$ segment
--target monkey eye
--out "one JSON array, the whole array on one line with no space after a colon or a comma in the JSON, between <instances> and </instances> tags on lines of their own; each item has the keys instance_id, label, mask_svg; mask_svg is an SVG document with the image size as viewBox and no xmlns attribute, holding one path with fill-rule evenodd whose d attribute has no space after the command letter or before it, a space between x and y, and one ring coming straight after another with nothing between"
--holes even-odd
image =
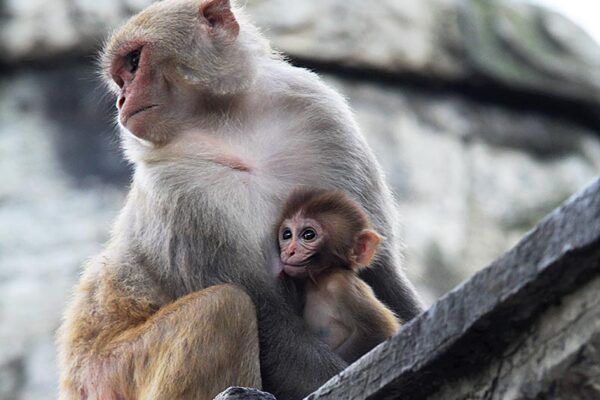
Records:
<instances>
[{"instance_id":1,"label":"monkey eye","mask_svg":"<svg viewBox=\"0 0 600 400\"><path fill-rule=\"evenodd\" d=\"M134 73L137 71L139 64L141 52L141 49L137 49L126 55L127 60L128 66L127 66L130 73Z\"/></svg>"},{"instance_id":2,"label":"monkey eye","mask_svg":"<svg viewBox=\"0 0 600 400\"><path fill-rule=\"evenodd\" d=\"M282 233L282 240L288 240L292 238L292 233L290 229L288 228L286 228Z\"/></svg>"},{"instance_id":3,"label":"monkey eye","mask_svg":"<svg viewBox=\"0 0 600 400\"><path fill-rule=\"evenodd\" d=\"M306 228L302 233L302 236L303 240L307 241L311 241L315 239L317 235L314 229L310 228Z\"/></svg>"}]
</instances>

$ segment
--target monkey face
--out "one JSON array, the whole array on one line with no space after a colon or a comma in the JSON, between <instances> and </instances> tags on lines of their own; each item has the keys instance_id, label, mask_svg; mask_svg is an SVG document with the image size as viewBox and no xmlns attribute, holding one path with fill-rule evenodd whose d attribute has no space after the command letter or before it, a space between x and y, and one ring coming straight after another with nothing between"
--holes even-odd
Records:
<instances>
[{"instance_id":1,"label":"monkey face","mask_svg":"<svg viewBox=\"0 0 600 400\"><path fill-rule=\"evenodd\" d=\"M284 220L279 229L278 238L280 249L280 259L283 271L287 274L295 278L306 278L310 269L316 264L317 257L326 240L324 229L319 222L311 218L305 218L298 215L292 218Z\"/></svg>"},{"instance_id":2,"label":"monkey face","mask_svg":"<svg viewBox=\"0 0 600 400\"><path fill-rule=\"evenodd\" d=\"M184 130L186 126L192 126L198 114L196 108L203 103L203 98L207 95L185 79L181 68L169 61L168 51L151 43L135 41L126 43L118 52L111 62L110 74L118 89L118 96L116 104L118 111L118 120L121 127L138 138L156 144L163 144L169 141L175 133Z\"/></svg>"},{"instance_id":3,"label":"monkey face","mask_svg":"<svg viewBox=\"0 0 600 400\"><path fill-rule=\"evenodd\" d=\"M152 128L161 117L167 107L172 103L170 94L163 89L165 85L152 61L153 53L150 46L137 42L131 42L119 50L119 54L112 61L110 73L119 90L116 106L118 110L118 120L120 125L138 138L153 142L160 141Z\"/></svg>"},{"instance_id":4,"label":"monkey face","mask_svg":"<svg viewBox=\"0 0 600 400\"><path fill-rule=\"evenodd\" d=\"M202 111L221 103L249 87L254 75L253 63L247 60L250 56L238 39L239 27L227 1L199 2L168 0L158 2L133 18L113 36L106 46L102 58L103 72L109 86L117 95L118 121L124 131L148 144L165 144L181 131L197 128Z\"/></svg>"},{"instance_id":5,"label":"monkey face","mask_svg":"<svg viewBox=\"0 0 600 400\"><path fill-rule=\"evenodd\" d=\"M277 232L280 251L280 266L279 270L294 278L309 278L316 283L316 277L333 268L341 268L357 271L368 266L373 258L382 237L369 227L368 215L350 197L341 192L314 189L310 190L299 190L292 193L285 205Z\"/></svg>"}]
</instances>

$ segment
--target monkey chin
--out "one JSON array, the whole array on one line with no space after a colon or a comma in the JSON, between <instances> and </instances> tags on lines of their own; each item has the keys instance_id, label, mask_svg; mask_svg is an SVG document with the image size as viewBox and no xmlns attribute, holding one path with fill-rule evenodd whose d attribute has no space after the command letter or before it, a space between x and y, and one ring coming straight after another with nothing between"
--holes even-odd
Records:
<instances>
[{"instance_id":1,"label":"monkey chin","mask_svg":"<svg viewBox=\"0 0 600 400\"><path fill-rule=\"evenodd\" d=\"M301 279L306 278L308 277L308 273L307 268L305 265L296 265L286 264L282 262L281 263L281 267L282 271L291 277L297 279Z\"/></svg>"},{"instance_id":2,"label":"monkey chin","mask_svg":"<svg viewBox=\"0 0 600 400\"><path fill-rule=\"evenodd\" d=\"M157 118L152 118L157 106L153 105L139 110L128 116L121 117L119 122L122 128L141 142L146 145L150 144L154 144L153 136L153 129L156 125L154 121Z\"/></svg>"},{"instance_id":3,"label":"monkey chin","mask_svg":"<svg viewBox=\"0 0 600 400\"><path fill-rule=\"evenodd\" d=\"M122 123L119 120L120 131L121 129L121 135L125 135L123 137L126 143L132 140L140 144L146 148L154 148L155 144L151 141L144 138L146 135L138 135L128 128Z\"/></svg>"}]
</instances>

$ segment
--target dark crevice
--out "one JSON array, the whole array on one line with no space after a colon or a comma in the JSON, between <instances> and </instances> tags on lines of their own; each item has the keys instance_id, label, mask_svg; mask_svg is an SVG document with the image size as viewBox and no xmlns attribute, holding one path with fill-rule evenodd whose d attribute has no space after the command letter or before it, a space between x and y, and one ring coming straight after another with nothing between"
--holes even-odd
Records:
<instances>
[{"instance_id":1,"label":"dark crevice","mask_svg":"<svg viewBox=\"0 0 600 400\"><path fill-rule=\"evenodd\" d=\"M66 169L79 184L84 185L97 181L124 186L129 181L131 173L120 152L118 136L114 121L114 102L96 77L95 69L87 65L74 64L44 71L45 83L42 88L46 102L44 109L49 119L59 126L56 144L56 149Z\"/></svg>"},{"instance_id":2,"label":"dark crevice","mask_svg":"<svg viewBox=\"0 0 600 400\"><path fill-rule=\"evenodd\" d=\"M334 75L344 79L382 84L391 87L419 91L428 95L452 95L483 104L497 105L516 112L533 112L567 120L580 126L596 131L600 131L600 107L595 103L512 87L475 72L469 73L468 79L453 80L407 72L394 73L373 68L341 65L336 63L324 62L288 56L288 60L294 65L310 69L316 72ZM96 55L77 56L73 54L65 54L39 60L30 60L17 64L13 64L0 61L0 76L24 67L50 69L83 64L95 64Z\"/></svg>"},{"instance_id":3,"label":"dark crevice","mask_svg":"<svg viewBox=\"0 0 600 400\"><path fill-rule=\"evenodd\" d=\"M422 75L403 71L394 73L373 68L341 65L336 63L318 61L288 56L288 60L294 65L310 69L316 72L331 74L344 79L377 83L382 84L400 89L405 88L433 95L453 95L484 104L498 105L514 111L530 111L565 119L579 125L596 131L600 130L600 106L595 103L512 87L480 74L473 72L468 75L468 79L460 80L450 80L439 77ZM93 55L87 55L63 54L41 60L30 60L17 64L13 64L0 61L0 75L23 67L51 69L79 64L94 64L97 57Z\"/></svg>"},{"instance_id":4,"label":"dark crevice","mask_svg":"<svg viewBox=\"0 0 600 400\"><path fill-rule=\"evenodd\" d=\"M510 87L489 77L473 72L468 75L468 79L462 80L449 80L438 77L426 76L408 72L394 73L371 68L348 66L325 62L290 57L289 59L294 65L310 69L316 72L331 74L345 79L383 84L389 87L419 91L429 95L453 95L482 104L487 104L501 106L509 110L520 112L527 111L547 115L566 120L583 127L596 131L600 131L600 108L598 104L517 88Z\"/></svg>"},{"instance_id":5,"label":"dark crevice","mask_svg":"<svg viewBox=\"0 0 600 400\"><path fill-rule=\"evenodd\" d=\"M4 59L0 59L0 76L20 71L24 69L37 70L56 69L65 68L76 65L87 65L87 68L95 67L98 55L102 48L102 43L99 41L94 53L81 54L81 49L76 48L70 51L65 51L50 56L36 57L35 53L32 56L37 58L24 58L16 62L9 61Z\"/></svg>"},{"instance_id":6,"label":"dark crevice","mask_svg":"<svg viewBox=\"0 0 600 400\"><path fill-rule=\"evenodd\" d=\"M0 388L0 398L13 399L20 398L21 392L26 380L25 361L22 357L9 359L9 360L0 365L0 381L3 385Z\"/></svg>"},{"instance_id":7,"label":"dark crevice","mask_svg":"<svg viewBox=\"0 0 600 400\"><path fill-rule=\"evenodd\" d=\"M92 57L41 63L26 63L15 66L4 65L0 70L0 79L8 81L22 75L33 75L38 88L40 104L30 104L26 99L20 106L22 110L29 111L31 107L41 107L41 111L52 124L53 140L54 147L64 169L73 179L76 184L85 187L96 182L124 186L130 181L131 171L121 155L117 131L114 120L114 100L106 91L98 78Z\"/></svg>"}]
</instances>

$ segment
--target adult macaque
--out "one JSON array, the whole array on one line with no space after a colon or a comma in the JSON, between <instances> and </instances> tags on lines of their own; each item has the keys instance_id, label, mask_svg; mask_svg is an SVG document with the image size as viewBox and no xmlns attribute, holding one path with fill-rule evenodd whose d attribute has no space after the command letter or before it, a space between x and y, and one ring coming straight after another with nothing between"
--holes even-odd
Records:
<instances>
[{"instance_id":1,"label":"adult macaque","mask_svg":"<svg viewBox=\"0 0 600 400\"><path fill-rule=\"evenodd\" d=\"M369 286L357 276L357 272L369 266L382 238L371 228L366 213L343 192L314 189L295 191L288 200L281 217L277 234L280 251L280 271L304 283L305 298L303 315L309 329L347 362L353 362L378 344L394 335L400 329L400 324L394 313L378 300Z\"/></svg>"},{"instance_id":2,"label":"adult macaque","mask_svg":"<svg viewBox=\"0 0 600 400\"><path fill-rule=\"evenodd\" d=\"M377 230L386 233L388 239L381 249L376 265L363 275L381 300L406 321L421 311L411 286L401 275L394 205L379 168L342 98L308 71L287 64L227 0L168 0L157 2L127 22L107 43L102 58L104 76L116 95L124 154L136 166L130 192L105 250L87 265L67 311L58 336L62 399L208 399L231 385L262 387L282 400L302 398L344 367L346 363L304 328L303 320L294 313L272 273L278 262L278 249L272 242L272 225L287 194L297 186L317 186L346 190L361 202Z\"/></svg>"}]
</instances>

